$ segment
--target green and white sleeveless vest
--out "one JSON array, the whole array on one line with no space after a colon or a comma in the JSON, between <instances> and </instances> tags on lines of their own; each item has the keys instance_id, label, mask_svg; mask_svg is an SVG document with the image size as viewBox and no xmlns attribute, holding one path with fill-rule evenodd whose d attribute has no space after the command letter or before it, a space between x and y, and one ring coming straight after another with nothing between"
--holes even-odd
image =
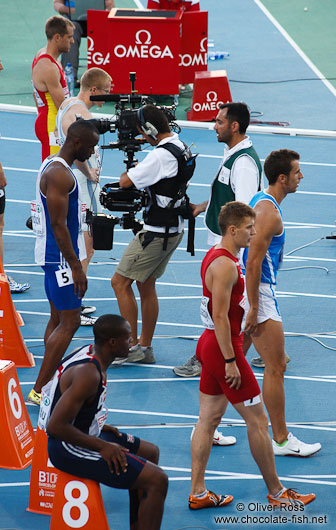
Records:
<instances>
[{"instance_id":1,"label":"green and white sleeveless vest","mask_svg":"<svg viewBox=\"0 0 336 530\"><path fill-rule=\"evenodd\" d=\"M240 156L248 156L253 159L257 166L259 174L258 191L261 191L261 183L262 167L258 156L253 146L242 149L236 152L222 165L213 182L211 190L211 194L207 210L206 212L205 223L208 229L215 234L221 235L220 229L218 223L218 217L221 207L228 202L236 200L231 185L231 170L234 163Z\"/></svg>"}]
</instances>

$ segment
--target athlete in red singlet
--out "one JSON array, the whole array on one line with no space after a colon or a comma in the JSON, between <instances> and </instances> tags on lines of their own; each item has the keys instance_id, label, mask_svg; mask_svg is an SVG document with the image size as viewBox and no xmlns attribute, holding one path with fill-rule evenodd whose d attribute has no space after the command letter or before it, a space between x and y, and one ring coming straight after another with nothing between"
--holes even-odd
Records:
<instances>
[{"instance_id":1,"label":"athlete in red singlet","mask_svg":"<svg viewBox=\"0 0 336 530\"><path fill-rule=\"evenodd\" d=\"M147 9L160 10L176 10L182 8L186 11L200 11L200 5L198 0L148 0L147 5Z\"/></svg>"},{"instance_id":2,"label":"athlete in red singlet","mask_svg":"<svg viewBox=\"0 0 336 530\"><path fill-rule=\"evenodd\" d=\"M244 280L236 257L240 249L249 246L251 238L255 233L254 225L255 213L251 207L237 201L227 203L221 209L218 220L222 235L221 241L207 253L203 261L201 271L203 287L203 294L201 306L201 316L205 330L198 342L196 355L202 366L200 385L200 407L199 418L191 442L192 471L191 482L191 493L189 497L189 509L198 509L224 506L233 500L232 495L218 495L206 489L204 476L212 444L214 432L226 410L229 401L245 421L251 452L268 488L268 501L272 504L307 504L315 499L315 494L302 495L283 487L277 475L272 445L268 430L268 424L258 384L243 354L242 345L241 323L243 315L243 298Z\"/></svg>"},{"instance_id":3,"label":"athlete in red singlet","mask_svg":"<svg viewBox=\"0 0 336 530\"><path fill-rule=\"evenodd\" d=\"M38 112L37 119L35 123L35 132L42 145L42 161L51 154L55 154L61 148L56 144L54 133L57 111L60 105L69 94L63 69L57 59L61 53L69 50L73 40L73 25L71 21L59 16L53 16L47 20L45 28L47 39L47 46L37 52L32 65L32 73L33 95Z\"/></svg>"},{"instance_id":4,"label":"athlete in red singlet","mask_svg":"<svg viewBox=\"0 0 336 530\"><path fill-rule=\"evenodd\" d=\"M231 403L238 403L260 394L260 390L250 367L244 356L242 347L243 343L243 333L241 333L241 324L244 313L243 305L244 277L240 268L238 259L225 249L213 247L206 255L203 261L201 269L201 275L203 287L203 293L201 311L203 323L206 328L199 340L197 346L196 355L202 366L200 389L202 393L213 395L224 393ZM237 281L232 288L228 313L231 335L231 340L237 367L240 373L241 383L239 389L231 388L226 381L226 363L217 340L215 329L212 318L212 294L207 287L205 280L206 273L212 262L223 255L234 262L237 272Z\"/></svg>"}]
</instances>

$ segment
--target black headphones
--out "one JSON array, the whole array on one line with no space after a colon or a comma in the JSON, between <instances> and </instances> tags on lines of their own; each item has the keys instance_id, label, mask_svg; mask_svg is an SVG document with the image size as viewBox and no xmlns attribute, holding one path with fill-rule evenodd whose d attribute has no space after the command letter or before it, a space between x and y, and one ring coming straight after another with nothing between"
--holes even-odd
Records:
<instances>
[{"instance_id":1,"label":"black headphones","mask_svg":"<svg viewBox=\"0 0 336 530\"><path fill-rule=\"evenodd\" d=\"M154 125L149 122L145 120L143 113L142 107L140 107L137 112L137 117L139 124L140 128L144 134L145 134L155 140L157 140L158 131Z\"/></svg>"}]
</instances>

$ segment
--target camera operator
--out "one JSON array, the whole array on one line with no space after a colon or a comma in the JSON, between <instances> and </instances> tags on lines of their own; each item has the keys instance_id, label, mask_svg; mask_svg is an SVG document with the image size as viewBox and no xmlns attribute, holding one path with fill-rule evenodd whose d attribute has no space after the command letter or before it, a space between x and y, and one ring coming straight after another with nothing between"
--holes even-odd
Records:
<instances>
[{"instance_id":1,"label":"camera operator","mask_svg":"<svg viewBox=\"0 0 336 530\"><path fill-rule=\"evenodd\" d=\"M128 358L118 359L113 363L120 364L125 361L134 362L154 363L155 360L151 344L158 316L158 302L155 284L157 279L163 275L170 258L182 239L184 225L182 217L174 213L174 209L178 208L181 201L176 201L172 210L165 210L175 192L178 169L178 163L176 157L164 148L159 148L171 142L184 151L185 147L176 134L171 132L167 118L163 111L152 105L147 105L138 109L137 114L137 128L147 142L156 147L142 161L122 174L120 180L120 187L127 188L134 186L138 189L146 189L150 197L150 201L144 212L144 227L130 243L124 253L113 277L111 283L116 295L121 315L128 320L131 326L132 345ZM132 286L133 281L136 281L140 296L141 303L142 323L141 334L138 341L137 328L138 309Z\"/></svg>"}]
</instances>

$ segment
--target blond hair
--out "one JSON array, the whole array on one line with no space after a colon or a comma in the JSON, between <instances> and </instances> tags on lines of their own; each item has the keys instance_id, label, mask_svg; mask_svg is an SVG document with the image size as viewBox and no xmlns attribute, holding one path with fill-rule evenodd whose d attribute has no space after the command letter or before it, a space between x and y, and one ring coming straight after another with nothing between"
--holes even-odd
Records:
<instances>
[{"instance_id":1,"label":"blond hair","mask_svg":"<svg viewBox=\"0 0 336 530\"><path fill-rule=\"evenodd\" d=\"M100 68L95 67L85 71L80 80L80 85L81 89L88 90L95 86L98 88L103 88L103 85L107 85L107 84L112 82L112 79L110 75Z\"/></svg>"}]
</instances>

